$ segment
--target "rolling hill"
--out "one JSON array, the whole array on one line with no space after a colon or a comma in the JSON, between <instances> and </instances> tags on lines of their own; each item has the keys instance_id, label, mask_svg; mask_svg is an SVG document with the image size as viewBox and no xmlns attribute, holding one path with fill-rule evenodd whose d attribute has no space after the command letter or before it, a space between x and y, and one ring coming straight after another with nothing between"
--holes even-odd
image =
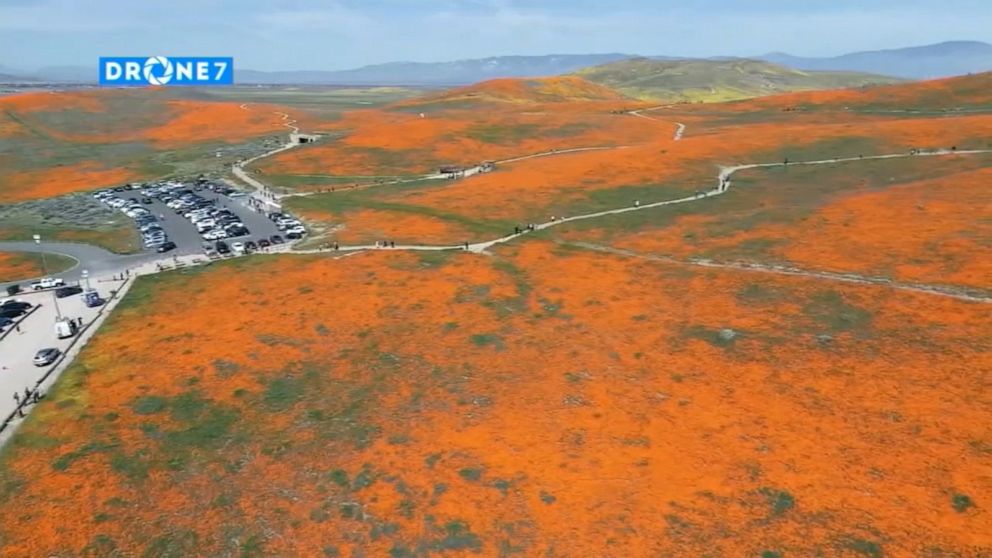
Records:
<instances>
[{"instance_id":1,"label":"rolling hill","mask_svg":"<svg viewBox=\"0 0 992 558\"><path fill-rule=\"evenodd\" d=\"M432 95L401 102L397 106L407 108L426 107L449 107L453 108L474 107L484 104L545 103L555 103L593 101L620 101L625 99L624 95L606 86L592 82L577 76L557 76L541 78L505 78L490 80L467 86L455 88Z\"/></svg>"},{"instance_id":2,"label":"rolling hill","mask_svg":"<svg viewBox=\"0 0 992 558\"><path fill-rule=\"evenodd\" d=\"M844 88L875 84L894 83L901 80L878 75L844 72L807 72L765 62L741 59L723 60L659 60L640 58L610 63L580 70L576 75L637 98L670 101L726 101L794 91Z\"/></svg>"}]
</instances>

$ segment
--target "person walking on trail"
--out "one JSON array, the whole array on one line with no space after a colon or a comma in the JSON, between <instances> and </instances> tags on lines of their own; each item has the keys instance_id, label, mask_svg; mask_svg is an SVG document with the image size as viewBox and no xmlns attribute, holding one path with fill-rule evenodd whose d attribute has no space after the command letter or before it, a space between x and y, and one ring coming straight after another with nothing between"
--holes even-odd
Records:
<instances>
[{"instance_id":1,"label":"person walking on trail","mask_svg":"<svg viewBox=\"0 0 992 558\"><path fill-rule=\"evenodd\" d=\"M15 392L13 395L14 400L17 405L20 405L20 398L19 393Z\"/></svg>"},{"instance_id":2,"label":"person walking on trail","mask_svg":"<svg viewBox=\"0 0 992 558\"><path fill-rule=\"evenodd\" d=\"M22 332L19 324L16 324L15 327L15 331L19 334L23 333Z\"/></svg>"},{"instance_id":3,"label":"person walking on trail","mask_svg":"<svg viewBox=\"0 0 992 558\"><path fill-rule=\"evenodd\" d=\"M390 246L391 248L395 248L396 246L395 247L395 243L394 241L390 241Z\"/></svg>"}]
</instances>

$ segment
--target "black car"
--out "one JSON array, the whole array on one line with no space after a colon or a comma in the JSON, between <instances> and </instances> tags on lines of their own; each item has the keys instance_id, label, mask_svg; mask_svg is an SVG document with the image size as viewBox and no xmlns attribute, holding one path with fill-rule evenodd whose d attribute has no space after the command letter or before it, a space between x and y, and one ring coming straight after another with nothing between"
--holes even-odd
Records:
<instances>
[{"instance_id":1,"label":"black car","mask_svg":"<svg viewBox=\"0 0 992 558\"><path fill-rule=\"evenodd\" d=\"M285 217L285 214L278 212L272 212L267 215L267 216L272 222L277 221Z\"/></svg>"},{"instance_id":2,"label":"black car","mask_svg":"<svg viewBox=\"0 0 992 558\"><path fill-rule=\"evenodd\" d=\"M272 235L270 238L272 244L280 244L284 243L284 242L283 238L279 235Z\"/></svg>"},{"instance_id":3,"label":"black car","mask_svg":"<svg viewBox=\"0 0 992 558\"><path fill-rule=\"evenodd\" d=\"M141 199L141 203L147 205L151 204L153 203L151 199L146 197Z\"/></svg>"},{"instance_id":4,"label":"black car","mask_svg":"<svg viewBox=\"0 0 992 558\"><path fill-rule=\"evenodd\" d=\"M162 253L170 251L176 249L177 245L171 241L167 241L156 248L157 253Z\"/></svg>"},{"instance_id":5,"label":"black car","mask_svg":"<svg viewBox=\"0 0 992 558\"><path fill-rule=\"evenodd\" d=\"M58 288L55 292L55 296L58 298L64 298L84 292L81 286L66 286Z\"/></svg>"},{"instance_id":6,"label":"black car","mask_svg":"<svg viewBox=\"0 0 992 558\"><path fill-rule=\"evenodd\" d=\"M271 244L269 240L263 238L258 241L258 244L260 248L266 248L271 246Z\"/></svg>"},{"instance_id":7,"label":"black car","mask_svg":"<svg viewBox=\"0 0 992 558\"><path fill-rule=\"evenodd\" d=\"M13 320L9 318L0 318L0 329L6 328L8 326L14 323L14 320Z\"/></svg>"},{"instance_id":8,"label":"black car","mask_svg":"<svg viewBox=\"0 0 992 558\"><path fill-rule=\"evenodd\" d=\"M233 238L246 236L250 234L250 230L242 226L235 226L225 229L229 237Z\"/></svg>"},{"instance_id":9,"label":"black car","mask_svg":"<svg viewBox=\"0 0 992 558\"><path fill-rule=\"evenodd\" d=\"M6 309L0 310L0 319L5 318L11 319L16 318L24 314L26 311L25 309L17 308Z\"/></svg>"},{"instance_id":10,"label":"black car","mask_svg":"<svg viewBox=\"0 0 992 558\"><path fill-rule=\"evenodd\" d=\"M230 249L228 245L223 241L217 241L216 246L215 244L216 249L219 254L226 254L230 253Z\"/></svg>"},{"instance_id":11,"label":"black car","mask_svg":"<svg viewBox=\"0 0 992 558\"><path fill-rule=\"evenodd\" d=\"M28 310L33 306L28 302L16 301L8 301L3 304L0 308L0 310L8 310L13 309Z\"/></svg>"},{"instance_id":12,"label":"black car","mask_svg":"<svg viewBox=\"0 0 992 558\"><path fill-rule=\"evenodd\" d=\"M287 239L295 240L300 239L302 238L302 234L301 234L297 232L291 231L285 234Z\"/></svg>"},{"instance_id":13,"label":"black car","mask_svg":"<svg viewBox=\"0 0 992 558\"><path fill-rule=\"evenodd\" d=\"M252 252L257 250L258 249L258 245L253 241L247 241L244 245L246 252Z\"/></svg>"}]
</instances>

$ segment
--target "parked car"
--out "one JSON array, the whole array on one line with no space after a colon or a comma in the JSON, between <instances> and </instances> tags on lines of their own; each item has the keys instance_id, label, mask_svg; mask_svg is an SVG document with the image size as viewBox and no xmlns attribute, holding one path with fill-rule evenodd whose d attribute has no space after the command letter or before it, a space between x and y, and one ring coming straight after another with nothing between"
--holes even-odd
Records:
<instances>
[{"instance_id":1,"label":"parked car","mask_svg":"<svg viewBox=\"0 0 992 558\"><path fill-rule=\"evenodd\" d=\"M26 313L26 309L22 308L9 308L7 309L0 309L0 318L6 318L11 319L16 318Z\"/></svg>"},{"instance_id":2,"label":"parked car","mask_svg":"<svg viewBox=\"0 0 992 558\"><path fill-rule=\"evenodd\" d=\"M75 285L70 286L66 286L58 288L55 292L55 296L58 298L64 298L78 294L84 291L81 286Z\"/></svg>"},{"instance_id":3,"label":"parked car","mask_svg":"<svg viewBox=\"0 0 992 558\"><path fill-rule=\"evenodd\" d=\"M14 323L14 319L4 317L0 317L0 330L4 329Z\"/></svg>"},{"instance_id":4,"label":"parked car","mask_svg":"<svg viewBox=\"0 0 992 558\"><path fill-rule=\"evenodd\" d=\"M46 348L38 351L33 360L34 365L40 367L49 365L57 359L61 353L59 349L55 348Z\"/></svg>"},{"instance_id":5,"label":"parked car","mask_svg":"<svg viewBox=\"0 0 992 558\"><path fill-rule=\"evenodd\" d=\"M221 241L217 241L215 246L218 253L222 255L230 253L230 248L225 242Z\"/></svg>"},{"instance_id":6,"label":"parked car","mask_svg":"<svg viewBox=\"0 0 992 558\"><path fill-rule=\"evenodd\" d=\"M231 244L232 251L236 254L241 254L245 253L245 247L244 243L240 242L235 242Z\"/></svg>"},{"instance_id":7,"label":"parked car","mask_svg":"<svg viewBox=\"0 0 992 558\"><path fill-rule=\"evenodd\" d=\"M245 251L248 252L253 252L258 250L258 245L253 241L248 240L250 241L245 242Z\"/></svg>"},{"instance_id":8,"label":"parked car","mask_svg":"<svg viewBox=\"0 0 992 558\"><path fill-rule=\"evenodd\" d=\"M95 307L103 305L106 301L100 297L98 291L88 291L83 296L84 304L88 307Z\"/></svg>"},{"instance_id":9,"label":"parked car","mask_svg":"<svg viewBox=\"0 0 992 558\"><path fill-rule=\"evenodd\" d=\"M224 230L215 228L203 233L203 238L207 240L221 240L228 237L228 234Z\"/></svg>"},{"instance_id":10,"label":"parked car","mask_svg":"<svg viewBox=\"0 0 992 558\"><path fill-rule=\"evenodd\" d=\"M8 300L0 304L0 310L15 309L29 310L32 306L30 303L22 301L16 300Z\"/></svg>"},{"instance_id":11,"label":"parked car","mask_svg":"<svg viewBox=\"0 0 992 558\"><path fill-rule=\"evenodd\" d=\"M258 244L260 248L267 248L271 246L271 242L267 239L263 238L258 241Z\"/></svg>"},{"instance_id":12,"label":"parked car","mask_svg":"<svg viewBox=\"0 0 992 558\"><path fill-rule=\"evenodd\" d=\"M176 249L177 245L171 241L167 241L157 247L156 250L159 253L164 253Z\"/></svg>"},{"instance_id":13,"label":"parked car","mask_svg":"<svg viewBox=\"0 0 992 558\"><path fill-rule=\"evenodd\" d=\"M44 278L31 284L32 290L39 290L64 286L64 280L57 278Z\"/></svg>"}]
</instances>

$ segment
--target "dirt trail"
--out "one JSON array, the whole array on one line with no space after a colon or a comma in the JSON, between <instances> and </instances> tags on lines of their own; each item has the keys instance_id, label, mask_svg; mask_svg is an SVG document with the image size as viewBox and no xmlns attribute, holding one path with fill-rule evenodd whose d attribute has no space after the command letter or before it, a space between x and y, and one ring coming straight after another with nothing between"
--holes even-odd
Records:
<instances>
[{"instance_id":1,"label":"dirt trail","mask_svg":"<svg viewBox=\"0 0 992 558\"><path fill-rule=\"evenodd\" d=\"M563 243L564 244L606 253L670 264L722 269L800 277L857 284L884 286L893 289L947 297L974 302L992 303L992 295L977 290L946 285L934 285L915 283L903 283L883 277L856 274L809 270L783 265L764 264L744 261L720 262L701 258L679 259L667 256L649 255L612 247L582 242Z\"/></svg>"},{"instance_id":2,"label":"dirt trail","mask_svg":"<svg viewBox=\"0 0 992 558\"><path fill-rule=\"evenodd\" d=\"M715 188L679 198L643 204L636 202L630 206L561 218L533 225L533 232L567 223L697 201L722 195L730 191L732 174L745 170L776 167L839 164L852 162L920 157L962 156L992 153L992 150L940 150L804 161L745 164L720 168ZM789 267L740 262L716 262L700 259L683 261L654 256L645 256L617 249L587 245L590 249L681 264L798 276L853 283L881 285L896 289L981 302L992 302L992 297L972 291L947 286L899 283L886 278L827 272L809 271ZM338 251L350 253L372 250L439 251L464 250L475 253L484 253L494 246L512 241L529 233L525 231L481 242L453 245L399 245L389 248L372 245L339 246ZM292 135L288 144L235 165L232 170L236 176L257 189L257 193L267 203L272 203L266 196L268 190L266 186L248 175L243 168L247 164L297 146ZM547 151L495 161L496 164L508 164L543 157L602 150L625 149L631 146L591 146ZM378 186L441 178L446 175L432 174L403 179L356 186L349 189ZM629 112L634 116L660 122L668 122L641 113L671 106L663 105ZM299 133L299 129L286 113L276 113L281 115L293 134ZM675 141L682 139L686 126L681 123L676 123ZM301 254L327 253L327 248L292 251ZM315 194L307 192L274 196L278 199ZM481 172L481 166L466 169L465 177Z\"/></svg>"},{"instance_id":3,"label":"dirt trail","mask_svg":"<svg viewBox=\"0 0 992 558\"><path fill-rule=\"evenodd\" d=\"M277 148L243 161L237 162L232 165L232 174L242 182L252 187L254 191L252 195L262 203L268 205L277 205L272 200L273 195L270 191L268 186L253 177L245 170L245 166L262 159L293 148L300 145L294 136L300 132L295 119L291 120L289 114L281 112L276 112L284 121L283 125L290 128L291 132L287 143ZM241 104L240 109L249 110L246 104Z\"/></svg>"},{"instance_id":4,"label":"dirt trail","mask_svg":"<svg viewBox=\"0 0 992 558\"><path fill-rule=\"evenodd\" d=\"M686 128L686 124L679 122L674 122L644 115L643 112L648 111L652 111L671 107L674 105L662 105L664 106L659 106L631 111L628 113L633 116L657 122L668 123L673 123L677 126L673 138L674 141L679 141L683 138Z\"/></svg>"},{"instance_id":5,"label":"dirt trail","mask_svg":"<svg viewBox=\"0 0 992 558\"><path fill-rule=\"evenodd\" d=\"M734 173L749 169L794 166L837 164L861 161L940 156L990 154L992 150L966 150L956 151L943 149L927 152L905 153L782 163L755 163L722 168L717 177L717 185L712 189L679 198L561 218L533 225L535 232L566 223L702 200L722 195L729 191L732 184L730 179ZM808 271L795 268L740 262L721 263L708 260L696 260L686 261L644 256L664 261L708 267L733 269L790 275L853 283L881 285L897 289L981 302L992 302L992 297L978 292L946 286L899 283L886 278L827 272ZM399 245L389 248L367 245L339 246L340 251L362 251L376 249L418 251L466 250L475 253L483 253L494 246L512 241L530 233L526 231L486 241L456 245ZM327 253L327 249L297 250L292 253ZM620 250L625 255L637 255Z\"/></svg>"}]
</instances>

